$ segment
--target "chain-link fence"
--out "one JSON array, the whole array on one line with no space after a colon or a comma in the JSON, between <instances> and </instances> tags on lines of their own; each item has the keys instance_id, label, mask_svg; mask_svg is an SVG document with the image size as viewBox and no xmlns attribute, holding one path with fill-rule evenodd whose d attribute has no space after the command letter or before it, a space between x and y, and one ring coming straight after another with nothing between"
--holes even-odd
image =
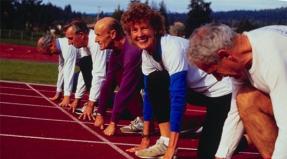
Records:
<instances>
[{"instance_id":1,"label":"chain-link fence","mask_svg":"<svg viewBox=\"0 0 287 159\"><path fill-rule=\"evenodd\" d=\"M0 37L1 41L9 40L22 42L27 43L35 43L39 37L40 37L45 33L41 32L36 32L26 31L14 30L10 30L0 29Z\"/></svg>"}]
</instances>

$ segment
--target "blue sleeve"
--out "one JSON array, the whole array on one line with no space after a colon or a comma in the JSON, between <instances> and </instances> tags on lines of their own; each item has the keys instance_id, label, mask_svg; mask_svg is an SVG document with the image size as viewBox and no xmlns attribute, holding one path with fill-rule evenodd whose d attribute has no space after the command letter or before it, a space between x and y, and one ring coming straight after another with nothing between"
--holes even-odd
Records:
<instances>
[{"instance_id":1,"label":"blue sleeve","mask_svg":"<svg viewBox=\"0 0 287 159\"><path fill-rule=\"evenodd\" d=\"M144 102L143 113L144 121L151 121L153 116L152 107L148 96L147 85L147 77L148 76L144 75Z\"/></svg>"},{"instance_id":2,"label":"blue sleeve","mask_svg":"<svg viewBox=\"0 0 287 159\"><path fill-rule=\"evenodd\" d=\"M185 109L186 101L186 93L187 83L186 81L187 71L182 71L171 75L170 80L170 92L171 104L170 121L171 127L171 131L175 132L179 132L181 128L181 123L183 114Z\"/></svg>"}]
</instances>

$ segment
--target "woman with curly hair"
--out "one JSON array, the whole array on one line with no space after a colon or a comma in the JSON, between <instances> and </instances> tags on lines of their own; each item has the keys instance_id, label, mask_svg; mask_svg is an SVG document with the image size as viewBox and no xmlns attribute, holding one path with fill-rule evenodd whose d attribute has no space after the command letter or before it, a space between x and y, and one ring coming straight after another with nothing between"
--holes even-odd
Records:
<instances>
[{"instance_id":1,"label":"woman with curly hair","mask_svg":"<svg viewBox=\"0 0 287 159\"><path fill-rule=\"evenodd\" d=\"M230 107L231 91L231 86L229 78L219 81L213 76L206 73L194 66L188 65L188 61L186 55L189 45L189 41L183 38L169 35L165 33L164 20L160 13L151 9L148 5L141 3L132 3L127 10L122 16L121 23L126 33L134 44L145 51L142 52L142 69L144 76L144 124L143 137L140 146L129 149L126 151L134 152L138 157L147 158L162 156L166 159L171 159L174 155L179 135L183 115L186 103L186 97L190 100L189 94L199 94L202 98L201 102L207 107L207 116L204 125L199 147L199 158L204 159L208 159L213 158L218 146L224 122ZM150 122L153 118L158 121L160 132L160 136L155 145L149 147L149 130Z\"/></svg>"}]
</instances>

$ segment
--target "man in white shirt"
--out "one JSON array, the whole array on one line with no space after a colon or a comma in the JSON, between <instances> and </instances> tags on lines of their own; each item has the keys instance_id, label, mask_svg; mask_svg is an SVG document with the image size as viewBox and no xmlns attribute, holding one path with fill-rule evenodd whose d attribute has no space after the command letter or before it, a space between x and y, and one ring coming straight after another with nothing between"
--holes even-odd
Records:
<instances>
[{"instance_id":1,"label":"man in white shirt","mask_svg":"<svg viewBox=\"0 0 287 159\"><path fill-rule=\"evenodd\" d=\"M252 141L258 149L264 159L272 158L275 159L286 159L287 157L287 98L287 26L268 26L240 34L235 33L230 27L222 24L208 24L196 30L193 34L190 39L189 60L205 71L212 74L220 79L224 76L229 76L233 77L233 98L229 114L224 127L220 144L216 156L218 158L231 158L233 152L242 134L244 128Z\"/></svg>"},{"instance_id":2,"label":"man in white shirt","mask_svg":"<svg viewBox=\"0 0 287 159\"><path fill-rule=\"evenodd\" d=\"M66 28L66 36L68 39L69 43L74 45L76 48L80 48L84 49L82 51L89 55L91 55L92 59L92 79L90 91L89 96L89 100L84 110L82 115L80 115L80 118L86 119L87 117L89 120L94 119L94 118L92 113L94 108L95 103L99 97L101 85L105 78L106 74L106 66L107 58L108 54L106 50L101 51L99 46L95 41L95 36L94 31L90 30L85 22L78 20L73 20ZM72 104L73 110L78 105L74 103ZM87 83L85 80L85 84L87 85Z\"/></svg>"},{"instance_id":3,"label":"man in white shirt","mask_svg":"<svg viewBox=\"0 0 287 159\"><path fill-rule=\"evenodd\" d=\"M45 35L40 38L39 39L37 43L37 48L41 53L50 54L58 54L59 56L58 75L56 93L53 97L49 98L53 101L57 101L60 100L62 96L61 94L64 88L64 98L61 103L60 101L60 106L68 105L70 102L70 96L75 87L76 83L75 79L78 75L74 74L75 68L78 59L79 50L72 45L68 45L68 39L66 38L57 38L53 35L49 33ZM81 83L80 81L83 77L79 77L79 81L78 82ZM81 90L77 90L77 92L84 92ZM83 76L81 74L81 72L79 76Z\"/></svg>"}]
</instances>

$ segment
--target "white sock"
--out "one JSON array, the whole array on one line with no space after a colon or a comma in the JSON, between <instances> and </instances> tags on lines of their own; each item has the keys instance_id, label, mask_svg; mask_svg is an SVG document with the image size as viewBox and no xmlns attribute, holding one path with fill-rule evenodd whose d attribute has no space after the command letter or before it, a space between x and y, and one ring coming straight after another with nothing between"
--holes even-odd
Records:
<instances>
[{"instance_id":1,"label":"white sock","mask_svg":"<svg viewBox=\"0 0 287 159\"><path fill-rule=\"evenodd\" d=\"M160 136L159 140L163 141L164 145L168 146L169 142L169 138L164 136Z\"/></svg>"}]
</instances>

